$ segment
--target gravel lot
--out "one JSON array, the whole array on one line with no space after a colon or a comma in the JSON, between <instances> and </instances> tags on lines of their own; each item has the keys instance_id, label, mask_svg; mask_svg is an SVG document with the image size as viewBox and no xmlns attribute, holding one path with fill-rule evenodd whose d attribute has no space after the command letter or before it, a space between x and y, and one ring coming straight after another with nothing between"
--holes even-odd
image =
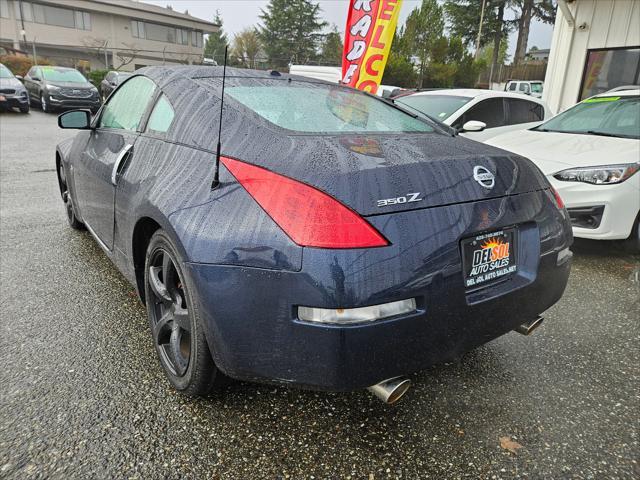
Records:
<instances>
[{"instance_id":1,"label":"gravel lot","mask_svg":"<svg viewBox=\"0 0 640 480\"><path fill-rule=\"evenodd\" d=\"M221 394L204 399L185 399L170 388L156 359L144 310L133 291L89 235L68 229L58 192L54 168L54 144L71 134L57 129L55 116L35 111L28 115L0 113L0 292L1 318L0 349L6 362L0 373L0 478L361 478L365 479L394 478L639 478L640 346L640 259L617 251L613 244L576 242L572 276L564 299L547 313L544 325L530 338L511 333L465 356L457 363L438 366L413 376L415 386L397 406L387 407L365 392L337 395L234 382ZM523 445L515 454L501 447L501 436Z\"/></svg>"}]
</instances>

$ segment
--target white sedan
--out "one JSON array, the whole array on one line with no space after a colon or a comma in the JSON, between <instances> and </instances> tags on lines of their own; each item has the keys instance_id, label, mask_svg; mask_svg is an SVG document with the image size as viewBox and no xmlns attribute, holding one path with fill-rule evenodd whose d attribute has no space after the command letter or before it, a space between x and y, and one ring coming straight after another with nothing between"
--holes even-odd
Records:
<instances>
[{"instance_id":1,"label":"white sedan","mask_svg":"<svg viewBox=\"0 0 640 480\"><path fill-rule=\"evenodd\" d=\"M533 129L506 133L485 142L529 158L540 168L559 193L566 206L572 221L574 235L578 237L607 240L627 239L634 249L640 249L640 173L640 108L640 89L603 94L589 98Z\"/></svg>"},{"instance_id":2,"label":"white sedan","mask_svg":"<svg viewBox=\"0 0 640 480\"><path fill-rule=\"evenodd\" d=\"M393 101L415 113L433 118L457 129L462 135L477 141L485 141L495 136L509 131L529 128L552 116L551 112L547 106L542 100L525 95L500 91L476 89L443 89L441 90L421 91L404 94L394 97Z\"/></svg>"}]
</instances>

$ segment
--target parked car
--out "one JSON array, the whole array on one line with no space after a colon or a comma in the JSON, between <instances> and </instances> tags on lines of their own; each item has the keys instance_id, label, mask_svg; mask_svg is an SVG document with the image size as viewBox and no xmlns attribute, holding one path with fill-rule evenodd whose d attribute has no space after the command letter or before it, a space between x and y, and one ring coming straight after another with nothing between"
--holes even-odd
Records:
<instances>
[{"instance_id":1,"label":"parked car","mask_svg":"<svg viewBox=\"0 0 640 480\"><path fill-rule=\"evenodd\" d=\"M488 143L530 158L537 164L560 194L569 211L575 237L606 240L628 239L628 244L640 252L640 176L637 172L640 168L640 89L601 94L585 100L534 129L518 132L512 132L492 138Z\"/></svg>"},{"instance_id":2,"label":"parked car","mask_svg":"<svg viewBox=\"0 0 640 480\"><path fill-rule=\"evenodd\" d=\"M96 113L101 104L97 88L90 83L78 70L72 68L48 66L33 66L24 78L24 84L28 91L31 103L36 102L44 112L54 111L58 109L87 108Z\"/></svg>"},{"instance_id":3,"label":"parked car","mask_svg":"<svg viewBox=\"0 0 640 480\"><path fill-rule=\"evenodd\" d=\"M509 80L505 85L504 90L507 92L518 93L531 96L537 98L542 98L542 95L544 86L544 82L540 81L529 81Z\"/></svg>"},{"instance_id":4,"label":"parked car","mask_svg":"<svg viewBox=\"0 0 640 480\"><path fill-rule=\"evenodd\" d=\"M59 126L79 129L78 135L57 145L56 166L61 195L71 228L86 228L137 290L146 307L159 360L174 388L190 394L203 394L215 387L221 372L234 378L340 391L370 387L388 402L396 401L409 385L403 375L454 357L515 329L526 334L540 323L539 315L561 298L569 275L572 237L568 215L547 180L528 159L454 135L431 121L418 118L377 97L344 86L283 74L228 68L221 114L222 67L167 66L142 68L118 87L95 118L82 109L60 115Z\"/></svg>"},{"instance_id":5,"label":"parked car","mask_svg":"<svg viewBox=\"0 0 640 480\"><path fill-rule=\"evenodd\" d=\"M402 106L420 115L431 117L453 127L463 135L474 140L483 141L507 131L520 130L534 126L552 115L546 104L541 100L526 96L512 93L478 89L449 89L439 90L420 91L397 96L392 99Z\"/></svg>"},{"instance_id":6,"label":"parked car","mask_svg":"<svg viewBox=\"0 0 640 480\"><path fill-rule=\"evenodd\" d=\"M7 109L18 108L23 113L29 113L29 99L28 94L25 88L18 78L4 65L0 62L0 109L4 110Z\"/></svg>"},{"instance_id":7,"label":"parked car","mask_svg":"<svg viewBox=\"0 0 640 480\"><path fill-rule=\"evenodd\" d=\"M109 71L99 85L99 89L103 103L107 98L117 86L132 75L132 73L128 72Z\"/></svg>"}]
</instances>

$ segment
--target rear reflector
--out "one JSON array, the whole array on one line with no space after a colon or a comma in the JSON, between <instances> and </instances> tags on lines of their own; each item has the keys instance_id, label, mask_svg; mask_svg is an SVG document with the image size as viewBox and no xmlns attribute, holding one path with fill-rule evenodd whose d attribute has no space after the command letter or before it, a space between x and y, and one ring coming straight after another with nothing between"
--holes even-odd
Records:
<instances>
[{"instance_id":1,"label":"rear reflector","mask_svg":"<svg viewBox=\"0 0 640 480\"><path fill-rule=\"evenodd\" d=\"M558 209L562 210L565 206L563 201L556 189L553 187L551 187L556 204L558 208Z\"/></svg>"},{"instance_id":2,"label":"rear reflector","mask_svg":"<svg viewBox=\"0 0 640 480\"><path fill-rule=\"evenodd\" d=\"M389 245L388 241L372 226L359 215L322 191L303 183L254 165L226 157L221 157L221 161L251 196L295 243L302 246L334 249L379 247Z\"/></svg>"}]
</instances>

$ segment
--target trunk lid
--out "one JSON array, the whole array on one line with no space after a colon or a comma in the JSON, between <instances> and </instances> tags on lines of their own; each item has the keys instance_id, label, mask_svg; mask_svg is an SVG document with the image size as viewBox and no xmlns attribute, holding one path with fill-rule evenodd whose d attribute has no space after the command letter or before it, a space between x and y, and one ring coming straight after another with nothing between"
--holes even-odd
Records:
<instances>
[{"instance_id":1,"label":"trunk lid","mask_svg":"<svg viewBox=\"0 0 640 480\"><path fill-rule=\"evenodd\" d=\"M499 149L463 138L436 134L405 135L388 135L292 136L288 158L266 166L274 171L309 184L327 193L364 216L483 200L534 191L549 187L548 183L541 171L527 159ZM491 174L494 178L493 186L489 188ZM483 179L484 186L473 176Z\"/></svg>"}]
</instances>

